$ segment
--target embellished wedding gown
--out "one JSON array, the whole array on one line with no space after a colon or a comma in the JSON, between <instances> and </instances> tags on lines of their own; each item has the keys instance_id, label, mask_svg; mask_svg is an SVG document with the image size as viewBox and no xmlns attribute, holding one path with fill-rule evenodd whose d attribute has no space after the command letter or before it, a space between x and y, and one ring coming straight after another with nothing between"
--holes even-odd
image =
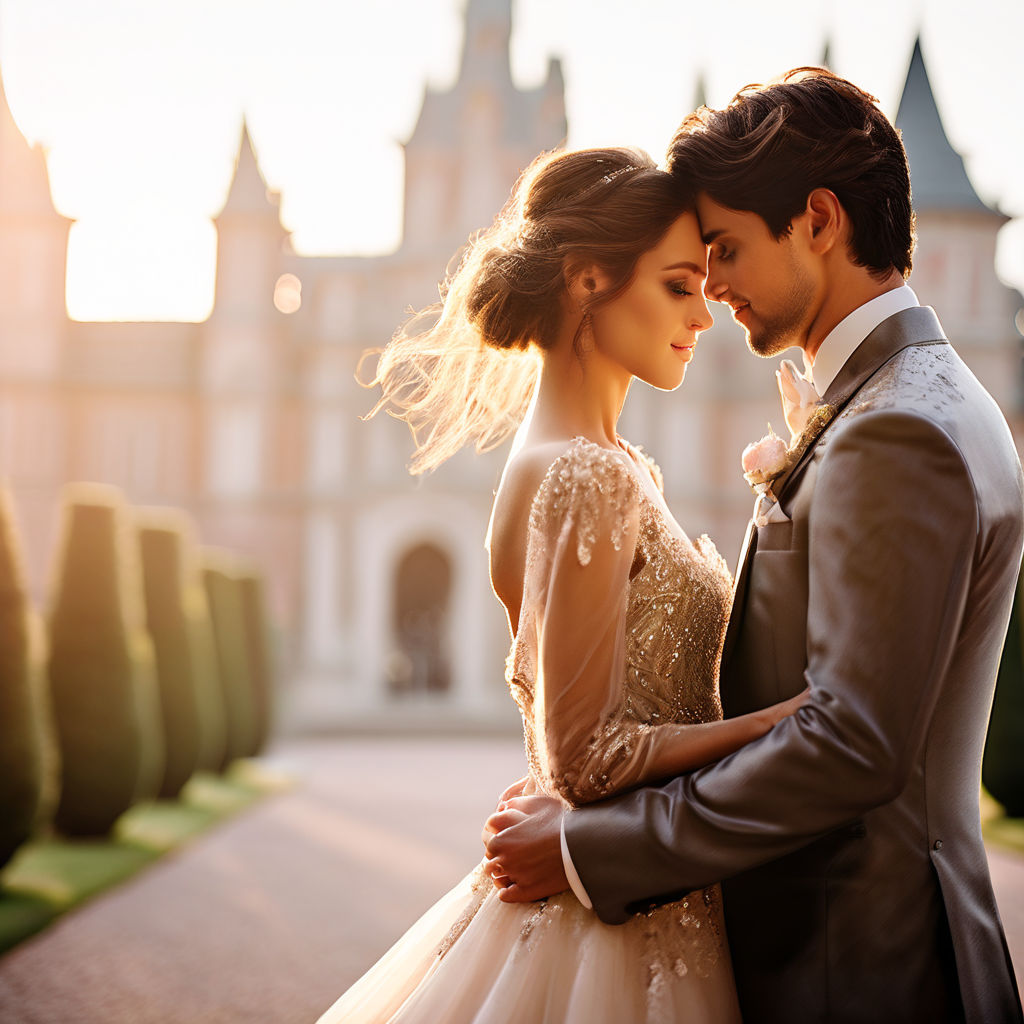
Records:
<instances>
[{"instance_id":1,"label":"embellished wedding gown","mask_svg":"<svg viewBox=\"0 0 1024 1024\"><path fill-rule=\"evenodd\" d=\"M706 536L691 544L673 520L660 494L660 473L633 449L612 451L578 437L549 469L532 503L522 607L507 666L507 681L522 714L530 778L527 791L557 794L571 806L587 803L653 779L647 770L656 752L689 724L721 719L717 670L731 598L731 581L725 564ZM739 1019L717 885L638 915L621 925L605 925L569 891L533 904L504 904L480 865L429 910L320 1020L318 1024L542 1024L728 1024Z\"/></svg>"}]
</instances>

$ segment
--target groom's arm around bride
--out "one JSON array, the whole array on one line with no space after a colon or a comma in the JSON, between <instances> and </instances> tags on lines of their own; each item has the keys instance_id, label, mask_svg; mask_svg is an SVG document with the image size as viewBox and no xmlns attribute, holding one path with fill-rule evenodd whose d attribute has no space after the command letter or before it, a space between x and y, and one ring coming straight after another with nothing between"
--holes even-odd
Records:
<instances>
[{"instance_id":1,"label":"groom's arm around bride","mask_svg":"<svg viewBox=\"0 0 1024 1024\"><path fill-rule=\"evenodd\" d=\"M564 815L564 834L572 866L598 914L608 922L721 879L730 945L745 1021L1020 1021L1020 1004L988 874L978 812L980 762L996 672L1024 542L1024 487L1013 441L997 406L954 352L931 309L920 307L901 279L910 269L912 226L905 155L896 132L865 93L825 72L804 73L741 94L726 111L700 111L685 122L673 144L672 169L699 183L702 230L712 247L707 297L730 303L755 352L767 356L799 343L814 362L813 379L827 409L773 490L779 508L747 533L722 667L721 692L728 717L812 689L809 703L762 738L709 768ZM511 878L518 880L511 830L492 841ZM520 840L531 838L529 818L518 827Z\"/></svg>"}]
</instances>

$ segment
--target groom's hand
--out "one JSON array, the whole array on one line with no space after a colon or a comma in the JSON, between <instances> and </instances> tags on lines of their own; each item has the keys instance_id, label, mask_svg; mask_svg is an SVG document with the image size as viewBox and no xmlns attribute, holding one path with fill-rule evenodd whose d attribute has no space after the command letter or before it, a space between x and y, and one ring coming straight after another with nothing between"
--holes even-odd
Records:
<instances>
[{"instance_id":1,"label":"groom's hand","mask_svg":"<svg viewBox=\"0 0 1024 1024\"><path fill-rule=\"evenodd\" d=\"M486 842L487 856L486 869L500 888L499 898L505 902L527 902L544 898L568 889L561 853L561 824L563 806L557 799L542 795L511 798L489 818L483 835L492 834Z\"/></svg>"}]
</instances>

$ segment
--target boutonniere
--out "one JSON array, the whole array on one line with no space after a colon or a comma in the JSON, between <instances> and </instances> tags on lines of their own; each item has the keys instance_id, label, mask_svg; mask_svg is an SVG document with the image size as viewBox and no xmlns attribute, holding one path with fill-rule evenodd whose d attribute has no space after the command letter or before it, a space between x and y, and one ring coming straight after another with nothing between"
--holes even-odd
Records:
<instances>
[{"instance_id":1,"label":"boutonniere","mask_svg":"<svg viewBox=\"0 0 1024 1024\"><path fill-rule=\"evenodd\" d=\"M744 477L756 495L774 499L771 489L773 482L788 468L790 460L790 448L774 431L769 424L768 433L760 439L748 445L743 451L741 460Z\"/></svg>"},{"instance_id":2,"label":"boutonniere","mask_svg":"<svg viewBox=\"0 0 1024 1024\"><path fill-rule=\"evenodd\" d=\"M797 463L812 441L818 436L834 415L834 408L821 401L810 379L799 373L791 360L783 360L777 375L783 414L790 431L790 440L788 444L769 427L769 433L747 447L742 454L742 466L745 479L759 498L774 502L776 497L772 490L774 483Z\"/></svg>"}]
</instances>

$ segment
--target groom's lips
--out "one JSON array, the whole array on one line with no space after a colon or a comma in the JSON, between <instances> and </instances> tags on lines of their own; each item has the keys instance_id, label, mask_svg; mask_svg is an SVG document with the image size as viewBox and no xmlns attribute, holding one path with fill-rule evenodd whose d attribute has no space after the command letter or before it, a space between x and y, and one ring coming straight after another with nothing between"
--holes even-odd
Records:
<instances>
[{"instance_id":1,"label":"groom's lips","mask_svg":"<svg viewBox=\"0 0 1024 1024\"><path fill-rule=\"evenodd\" d=\"M742 322L740 319L742 315L749 307L749 303L743 303L741 304L731 306L732 318L738 322Z\"/></svg>"}]
</instances>

